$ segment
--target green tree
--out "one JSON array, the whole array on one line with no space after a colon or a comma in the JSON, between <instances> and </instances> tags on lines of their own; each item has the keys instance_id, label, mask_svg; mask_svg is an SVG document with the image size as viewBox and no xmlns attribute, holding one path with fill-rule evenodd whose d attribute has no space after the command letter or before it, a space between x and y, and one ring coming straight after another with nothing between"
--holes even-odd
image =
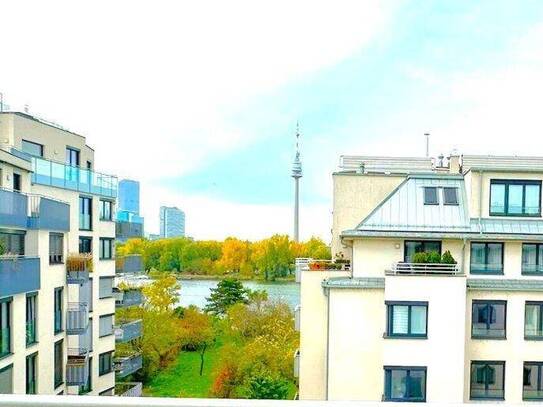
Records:
<instances>
[{"instance_id":1,"label":"green tree","mask_svg":"<svg viewBox=\"0 0 543 407\"><path fill-rule=\"evenodd\" d=\"M289 389L289 382L283 378L274 378L268 375L260 375L249 379L248 390L248 398L253 399L275 399L279 400L287 398Z\"/></svg>"},{"instance_id":2,"label":"green tree","mask_svg":"<svg viewBox=\"0 0 543 407\"><path fill-rule=\"evenodd\" d=\"M159 277L151 284L144 286L142 290L146 300L144 304L144 308L154 311L161 312L172 311L175 305L179 300L179 291L181 287L174 274L166 274Z\"/></svg>"},{"instance_id":3,"label":"green tree","mask_svg":"<svg viewBox=\"0 0 543 407\"><path fill-rule=\"evenodd\" d=\"M204 365L204 357L208 346L212 345L215 339L215 333L212 319L209 315L202 312L197 308L193 306L184 309L183 317L180 322L181 330L181 339L180 339L184 349L191 351L198 351L200 355L200 376L202 376Z\"/></svg>"},{"instance_id":4,"label":"green tree","mask_svg":"<svg viewBox=\"0 0 543 407\"><path fill-rule=\"evenodd\" d=\"M291 265L294 261L294 256L291 250L291 245L288 236L284 235L275 235L270 238L254 243L251 258L259 272L264 275L265 280L274 280L278 277L284 277L289 274Z\"/></svg>"},{"instance_id":5,"label":"green tree","mask_svg":"<svg viewBox=\"0 0 543 407\"><path fill-rule=\"evenodd\" d=\"M210 296L206 298L207 302L205 309L206 312L216 315L224 315L229 307L237 303L241 303L248 304L248 290L245 289L239 280L230 278L226 278L219 282L216 288L212 288Z\"/></svg>"}]
</instances>

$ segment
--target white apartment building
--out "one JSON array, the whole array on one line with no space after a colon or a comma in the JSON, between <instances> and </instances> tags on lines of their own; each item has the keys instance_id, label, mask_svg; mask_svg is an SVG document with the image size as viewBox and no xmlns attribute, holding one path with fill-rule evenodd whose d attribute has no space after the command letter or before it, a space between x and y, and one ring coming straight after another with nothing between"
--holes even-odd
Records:
<instances>
[{"instance_id":1,"label":"white apartment building","mask_svg":"<svg viewBox=\"0 0 543 407\"><path fill-rule=\"evenodd\" d=\"M339 171L334 173L333 224L333 257L350 259L350 266L339 270L317 263L301 266L300 350L296 357L300 399L338 400L399 401L454 403L494 400L516 403L543 399L543 222L541 210L541 187L543 179L543 158L452 155L447 159L342 156Z\"/></svg>"},{"instance_id":2,"label":"white apartment building","mask_svg":"<svg viewBox=\"0 0 543 407\"><path fill-rule=\"evenodd\" d=\"M115 272L114 244L115 234L115 205L117 193L117 178L94 171L94 150L86 144L85 138L25 113L3 111L0 115L0 240L5 248L0 255L0 393L33 394L72 394L111 395L115 393L115 376L114 355L116 339L122 341L123 326L114 326L116 299L113 291ZM122 304L122 297L116 301Z\"/></svg>"}]
</instances>

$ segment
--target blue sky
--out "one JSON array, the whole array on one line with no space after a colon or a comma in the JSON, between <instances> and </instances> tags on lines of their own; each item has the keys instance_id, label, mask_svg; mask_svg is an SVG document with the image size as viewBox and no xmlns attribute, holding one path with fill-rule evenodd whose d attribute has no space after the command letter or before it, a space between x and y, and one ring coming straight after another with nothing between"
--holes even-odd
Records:
<instances>
[{"instance_id":1,"label":"blue sky","mask_svg":"<svg viewBox=\"0 0 543 407\"><path fill-rule=\"evenodd\" d=\"M290 176L296 121L300 122L304 176L302 180L302 235L330 238L332 173L341 154L422 155L424 150L423 132L431 132L431 154L448 153L454 148L466 153L511 154L539 154L542 150L539 95L543 94L543 3L539 1L454 1L312 2L308 1L263 3L233 1L226 4L205 1L189 5L158 1L152 9L130 2L132 19L125 21L119 33L116 17L124 14L123 4L108 9L109 17L98 34L82 17L84 13L63 1L54 2L62 12L59 20L74 25L69 39L62 30L40 30L41 21L29 21L35 32L22 32L16 17L23 18L26 4L10 6L15 17L7 28L21 39L10 63L0 65L0 88L8 99L31 104L37 111L86 135L105 171L141 180L143 210L150 233L157 230L159 204L176 205L186 210L188 232L198 238L220 238L230 235L252 238L291 231L293 185ZM37 70L34 59L21 52L25 45L39 47L35 58L48 62ZM99 1L97 7L83 11L91 18L109 4Z\"/></svg>"}]
</instances>

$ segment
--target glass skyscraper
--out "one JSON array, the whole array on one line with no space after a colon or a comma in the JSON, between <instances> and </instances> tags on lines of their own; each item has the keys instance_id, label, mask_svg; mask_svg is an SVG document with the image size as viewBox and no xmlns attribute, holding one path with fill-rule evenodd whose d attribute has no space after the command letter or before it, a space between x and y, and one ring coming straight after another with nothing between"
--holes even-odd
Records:
<instances>
[{"instance_id":1,"label":"glass skyscraper","mask_svg":"<svg viewBox=\"0 0 543 407\"><path fill-rule=\"evenodd\" d=\"M179 237L185 237L185 213L181 210L176 207L172 207L160 206L160 238Z\"/></svg>"},{"instance_id":2,"label":"glass skyscraper","mask_svg":"<svg viewBox=\"0 0 543 407\"><path fill-rule=\"evenodd\" d=\"M130 238L139 237L143 237L144 233L144 219L140 215L140 186L138 181L124 179L119 182L118 208L116 216L117 223L116 232L117 239L122 242Z\"/></svg>"},{"instance_id":3,"label":"glass skyscraper","mask_svg":"<svg viewBox=\"0 0 543 407\"><path fill-rule=\"evenodd\" d=\"M140 195L140 185L138 181L125 179L120 181L118 187L119 191L119 195L118 204L119 212L125 211L131 212L136 215L139 215L140 211L140 203L139 199Z\"/></svg>"}]
</instances>

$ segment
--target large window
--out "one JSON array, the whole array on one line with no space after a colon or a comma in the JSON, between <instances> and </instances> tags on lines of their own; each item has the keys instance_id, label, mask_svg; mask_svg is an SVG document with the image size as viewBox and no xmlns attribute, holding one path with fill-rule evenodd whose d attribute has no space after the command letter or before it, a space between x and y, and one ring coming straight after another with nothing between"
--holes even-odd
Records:
<instances>
[{"instance_id":1,"label":"large window","mask_svg":"<svg viewBox=\"0 0 543 407\"><path fill-rule=\"evenodd\" d=\"M79 230L92 230L92 198L86 197L79 197Z\"/></svg>"},{"instance_id":2,"label":"large window","mask_svg":"<svg viewBox=\"0 0 543 407\"><path fill-rule=\"evenodd\" d=\"M504 245L502 243L471 242L470 271L473 274L503 274L503 251Z\"/></svg>"},{"instance_id":3,"label":"large window","mask_svg":"<svg viewBox=\"0 0 543 407\"><path fill-rule=\"evenodd\" d=\"M101 376L109 373L113 371L113 351L103 353L99 355L99 375Z\"/></svg>"},{"instance_id":4,"label":"large window","mask_svg":"<svg viewBox=\"0 0 543 407\"><path fill-rule=\"evenodd\" d=\"M54 387L56 388L60 386L64 381L63 377L64 373L64 367L63 344L63 340L61 339L55 343L54 348Z\"/></svg>"},{"instance_id":5,"label":"large window","mask_svg":"<svg viewBox=\"0 0 543 407\"><path fill-rule=\"evenodd\" d=\"M0 232L0 239L3 243L5 252L6 253L17 255L25 255L25 247L24 243L25 237L25 232Z\"/></svg>"},{"instance_id":6,"label":"large window","mask_svg":"<svg viewBox=\"0 0 543 407\"><path fill-rule=\"evenodd\" d=\"M385 378L384 401L401 401L424 402L426 398L426 367L384 367Z\"/></svg>"},{"instance_id":7,"label":"large window","mask_svg":"<svg viewBox=\"0 0 543 407\"><path fill-rule=\"evenodd\" d=\"M413 255L416 253L424 252L428 253L433 252L437 252L441 254L441 241L424 241L405 241L404 246L404 261L408 263L412 262Z\"/></svg>"},{"instance_id":8,"label":"large window","mask_svg":"<svg viewBox=\"0 0 543 407\"><path fill-rule=\"evenodd\" d=\"M37 394L37 353L32 354L26 357L26 394Z\"/></svg>"},{"instance_id":9,"label":"large window","mask_svg":"<svg viewBox=\"0 0 543 407\"><path fill-rule=\"evenodd\" d=\"M43 157L43 145L33 142L25 140L22 140L22 151L34 156Z\"/></svg>"},{"instance_id":10,"label":"large window","mask_svg":"<svg viewBox=\"0 0 543 407\"><path fill-rule=\"evenodd\" d=\"M13 394L13 366L12 364L0 369L0 394Z\"/></svg>"},{"instance_id":11,"label":"large window","mask_svg":"<svg viewBox=\"0 0 543 407\"><path fill-rule=\"evenodd\" d=\"M428 302L386 302L387 308L387 336L392 337L427 337L427 316Z\"/></svg>"},{"instance_id":12,"label":"large window","mask_svg":"<svg viewBox=\"0 0 543 407\"><path fill-rule=\"evenodd\" d=\"M543 400L543 362L524 362L523 383L523 400Z\"/></svg>"},{"instance_id":13,"label":"large window","mask_svg":"<svg viewBox=\"0 0 543 407\"><path fill-rule=\"evenodd\" d=\"M37 341L37 293L33 293L31 294L27 294L26 301L26 345L29 346L36 343Z\"/></svg>"},{"instance_id":14,"label":"large window","mask_svg":"<svg viewBox=\"0 0 543 407\"><path fill-rule=\"evenodd\" d=\"M543 275L543 244L539 244L525 243L522 247L522 274L537 275Z\"/></svg>"},{"instance_id":15,"label":"large window","mask_svg":"<svg viewBox=\"0 0 543 407\"><path fill-rule=\"evenodd\" d=\"M107 200L100 200L100 220L105 221L112 221L113 211L113 204L111 201Z\"/></svg>"},{"instance_id":16,"label":"large window","mask_svg":"<svg viewBox=\"0 0 543 407\"><path fill-rule=\"evenodd\" d=\"M501 361L472 361L471 366L471 376L470 399L499 399L503 401L504 397L505 362Z\"/></svg>"},{"instance_id":17,"label":"large window","mask_svg":"<svg viewBox=\"0 0 543 407\"><path fill-rule=\"evenodd\" d=\"M110 238L100 238L100 240L99 245L100 243L99 252L100 260L104 260L111 259L113 258L114 244L114 239Z\"/></svg>"},{"instance_id":18,"label":"large window","mask_svg":"<svg viewBox=\"0 0 543 407\"><path fill-rule=\"evenodd\" d=\"M506 337L506 301L488 300L473 300L472 307L472 338L477 339L502 339Z\"/></svg>"},{"instance_id":19,"label":"large window","mask_svg":"<svg viewBox=\"0 0 543 407\"><path fill-rule=\"evenodd\" d=\"M490 216L540 216L541 212L541 181L533 181L525 180L521 181L515 180L491 180L490 207Z\"/></svg>"},{"instance_id":20,"label":"large window","mask_svg":"<svg viewBox=\"0 0 543 407\"><path fill-rule=\"evenodd\" d=\"M527 301L525 307L525 332L524 334L526 339L543 339L543 302L537 302Z\"/></svg>"},{"instance_id":21,"label":"large window","mask_svg":"<svg viewBox=\"0 0 543 407\"><path fill-rule=\"evenodd\" d=\"M88 237L80 236L79 239L79 253L84 254L84 253L88 254L92 254L92 237Z\"/></svg>"},{"instance_id":22,"label":"large window","mask_svg":"<svg viewBox=\"0 0 543 407\"><path fill-rule=\"evenodd\" d=\"M12 302L11 298L0 299L0 357L7 355L11 353L11 331L12 321L11 306Z\"/></svg>"},{"instance_id":23,"label":"large window","mask_svg":"<svg viewBox=\"0 0 543 407\"><path fill-rule=\"evenodd\" d=\"M49 264L59 264L63 263L63 234L57 233L49 233Z\"/></svg>"},{"instance_id":24,"label":"large window","mask_svg":"<svg viewBox=\"0 0 543 407\"><path fill-rule=\"evenodd\" d=\"M56 334L63 331L63 289L64 288L60 287L55 289L54 294L54 333Z\"/></svg>"},{"instance_id":25,"label":"large window","mask_svg":"<svg viewBox=\"0 0 543 407\"><path fill-rule=\"evenodd\" d=\"M100 316L99 321L99 337L101 337L108 336L113 334L113 316L112 314L110 315L106 315Z\"/></svg>"}]
</instances>

